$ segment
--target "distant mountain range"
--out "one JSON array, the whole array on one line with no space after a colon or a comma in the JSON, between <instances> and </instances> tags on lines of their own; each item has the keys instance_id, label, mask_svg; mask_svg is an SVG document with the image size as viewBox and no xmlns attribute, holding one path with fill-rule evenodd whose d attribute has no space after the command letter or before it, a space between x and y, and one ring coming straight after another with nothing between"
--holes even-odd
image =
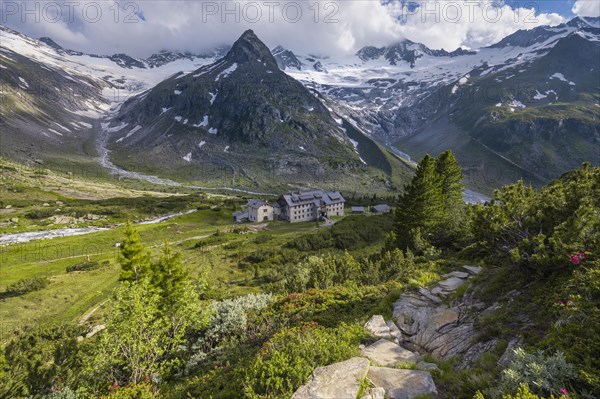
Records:
<instances>
[{"instance_id":1,"label":"distant mountain range","mask_svg":"<svg viewBox=\"0 0 600 399\"><path fill-rule=\"evenodd\" d=\"M459 49L451 52L430 49L423 45L406 40L385 48L365 47L353 56L343 58L306 56L286 52L286 57L301 68L287 67L285 71L322 95L338 113L350 119L377 141L389 147L397 148L416 159L427 153L436 154L450 148L454 150L465 167L473 185L485 189L522 178L538 185L588 161L600 164L600 64L600 18L575 18L567 23L553 27L545 26L515 32L494 45L474 51Z\"/></svg>"},{"instance_id":2,"label":"distant mountain range","mask_svg":"<svg viewBox=\"0 0 600 399\"><path fill-rule=\"evenodd\" d=\"M26 161L39 160L51 164L65 161L89 163L102 154L121 167L195 182L218 175L235 184L257 187L271 185L307 187L331 183L359 189L373 182L379 191L399 186L410 170L398 157L417 159L426 153L436 154L451 147L464 165L469 185L484 191L522 177L538 185L585 161L600 164L600 22L598 18L577 18L556 27L545 26L515 32L492 46L476 50L435 50L407 40L385 47L368 46L347 57L300 55L279 45L270 51L251 31L244 33L232 47L223 46L207 55L165 51L142 60L123 54L100 56L64 49L50 38L33 39L1 26L0 54L2 109L1 155Z\"/></svg>"}]
</instances>

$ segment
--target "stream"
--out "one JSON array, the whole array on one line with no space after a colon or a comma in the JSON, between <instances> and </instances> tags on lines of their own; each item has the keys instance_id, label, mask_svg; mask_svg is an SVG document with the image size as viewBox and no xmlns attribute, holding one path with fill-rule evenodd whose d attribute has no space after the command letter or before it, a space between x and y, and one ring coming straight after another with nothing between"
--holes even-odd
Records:
<instances>
[{"instance_id":1,"label":"stream","mask_svg":"<svg viewBox=\"0 0 600 399\"><path fill-rule=\"evenodd\" d=\"M24 243L36 240L49 239L87 234L110 230L122 225L118 225L110 228L101 228L92 226L79 228L64 228L9 234L4 234L0 235L0 246L20 243ZM135 222L135 224L145 225L161 223L172 218L189 214L198 211L195 209L170 214L139 222Z\"/></svg>"}]
</instances>

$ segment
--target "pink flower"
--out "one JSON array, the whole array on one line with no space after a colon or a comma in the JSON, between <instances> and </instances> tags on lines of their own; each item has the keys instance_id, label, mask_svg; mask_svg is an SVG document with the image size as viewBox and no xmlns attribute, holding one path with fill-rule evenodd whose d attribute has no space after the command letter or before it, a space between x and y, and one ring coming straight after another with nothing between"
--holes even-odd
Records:
<instances>
[{"instance_id":1,"label":"pink flower","mask_svg":"<svg viewBox=\"0 0 600 399\"><path fill-rule=\"evenodd\" d=\"M560 306L564 306L566 304L561 300L559 300L558 303Z\"/></svg>"},{"instance_id":2,"label":"pink flower","mask_svg":"<svg viewBox=\"0 0 600 399\"><path fill-rule=\"evenodd\" d=\"M567 303L568 306L570 306L574 304L572 300L568 300Z\"/></svg>"},{"instance_id":3,"label":"pink flower","mask_svg":"<svg viewBox=\"0 0 600 399\"><path fill-rule=\"evenodd\" d=\"M571 258L571 262L575 265L579 265L580 264L580 260L578 256L572 256Z\"/></svg>"},{"instance_id":4,"label":"pink flower","mask_svg":"<svg viewBox=\"0 0 600 399\"><path fill-rule=\"evenodd\" d=\"M566 388L562 388L559 390L561 394L566 395L570 394L569 393L567 389Z\"/></svg>"}]
</instances>

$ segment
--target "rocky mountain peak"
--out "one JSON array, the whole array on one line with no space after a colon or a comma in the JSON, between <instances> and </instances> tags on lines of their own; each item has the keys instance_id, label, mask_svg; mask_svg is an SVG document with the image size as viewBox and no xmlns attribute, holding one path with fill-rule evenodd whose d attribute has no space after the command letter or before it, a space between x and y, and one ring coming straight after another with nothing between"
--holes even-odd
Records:
<instances>
[{"instance_id":1,"label":"rocky mountain peak","mask_svg":"<svg viewBox=\"0 0 600 399\"><path fill-rule=\"evenodd\" d=\"M272 55L269 49L256 35L252 30L246 30L241 36L233 45L232 47L225 57L226 60L233 63L242 64L253 62L259 62L263 63L268 67L277 68L277 63L275 59Z\"/></svg>"}]
</instances>

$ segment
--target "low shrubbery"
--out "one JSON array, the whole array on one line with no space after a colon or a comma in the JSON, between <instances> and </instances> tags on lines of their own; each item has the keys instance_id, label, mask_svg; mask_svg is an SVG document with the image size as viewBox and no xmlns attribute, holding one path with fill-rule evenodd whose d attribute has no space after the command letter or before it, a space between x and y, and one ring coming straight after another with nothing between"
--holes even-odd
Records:
<instances>
[{"instance_id":1,"label":"low shrubbery","mask_svg":"<svg viewBox=\"0 0 600 399\"><path fill-rule=\"evenodd\" d=\"M42 277L37 277L39 278L22 279L10 285L6 289L6 293L12 296L16 296L35 291L38 291L46 287L49 283L48 278Z\"/></svg>"},{"instance_id":2,"label":"low shrubbery","mask_svg":"<svg viewBox=\"0 0 600 399\"><path fill-rule=\"evenodd\" d=\"M105 261L101 262L95 261L85 261L74 265L68 266L65 271L68 273L80 271L88 271L95 270L106 267L110 266L110 261Z\"/></svg>"},{"instance_id":3,"label":"low shrubbery","mask_svg":"<svg viewBox=\"0 0 600 399\"><path fill-rule=\"evenodd\" d=\"M266 398L275 399L279 398L286 399L301 385L305 382L315 368L347 359L358 353L358 344L366 337L364 329L360 326L342 324L338 327L330 329L320 326L314 322L309 322L297 327L287 328L279 332L275 336L265 343L247 372L246 385L246 395L253 399Z\"/></svg>"}]
</instances>

